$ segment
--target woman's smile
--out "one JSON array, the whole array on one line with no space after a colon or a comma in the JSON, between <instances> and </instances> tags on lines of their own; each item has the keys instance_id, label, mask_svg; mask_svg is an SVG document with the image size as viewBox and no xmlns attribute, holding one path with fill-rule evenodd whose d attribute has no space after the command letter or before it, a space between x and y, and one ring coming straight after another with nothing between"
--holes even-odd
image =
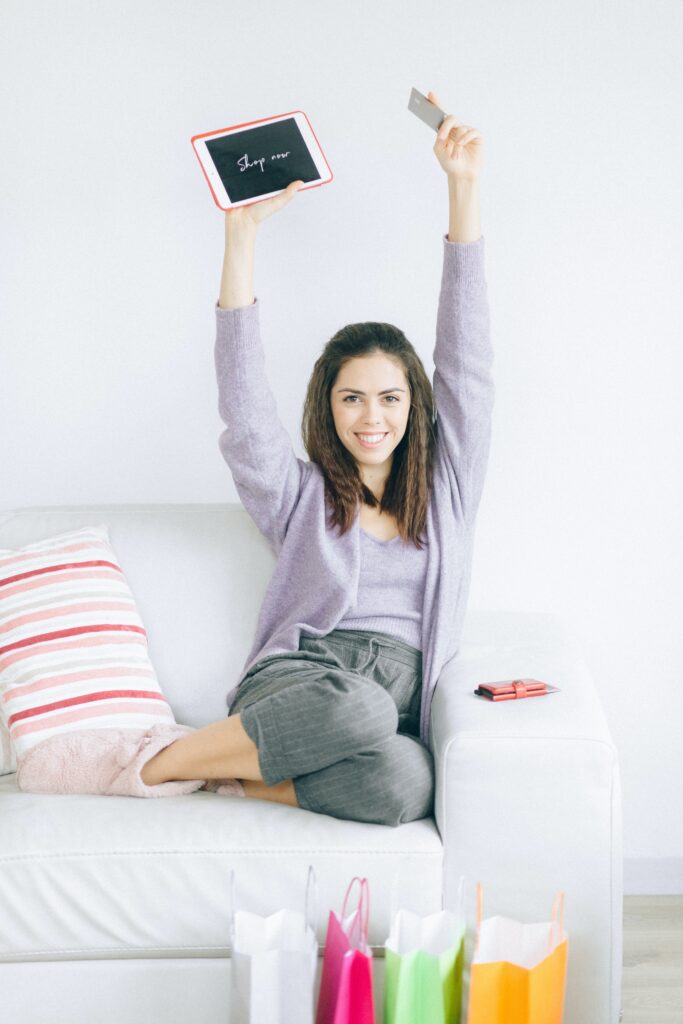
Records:
<instances>
[{"instance_id":1,"label":"woman's smile","mask_svg":"<svg viewBox=\"0 0 683 1024\"><path fill-rule=\"evenodd\" d=\"M360 444L365 448L375 448L380 446L384 441L388 435L388 432L381 433L377 432L373 434L357 433L355 434Z\"/></svg>"}]
</instances>

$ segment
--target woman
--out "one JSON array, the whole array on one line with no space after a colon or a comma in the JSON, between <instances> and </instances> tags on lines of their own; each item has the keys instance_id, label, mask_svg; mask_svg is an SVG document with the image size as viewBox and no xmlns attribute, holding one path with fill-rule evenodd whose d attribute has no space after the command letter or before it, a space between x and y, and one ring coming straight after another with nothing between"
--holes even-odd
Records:
<instances>
[{"instance_id":1,"label":"woman","mask_svg":"<svg viewBox=\"0 0 683 1024\"><path fill-rule=\"evenodd\" d=\"M418 355L400 330L385 323L349 324L334 335L315 364L306 395L302 434L310 462L296 458L268 387L252 283L255 236L258 223L290 202L302 182L294 182L279 196L225 213L225 259L217 310L216 362L220 413L227 426L219 441L241 500L278 557L262 606L253 645L238 685L228 695L228 718L200 729L160 724L131 739L126 751L116 750L116 767L98 791L153 797L203 789L276 801L341 818L395 826L433 813L434 769L429 743L430 704L441 667L456 652L466 606L475 520L487 465L493 400L492 357L478 197L483 144L481 133L446 117L432 150L448 178L450 214L437 322L433 391Z\"/></svg>"},{"instance_id":2,"label":"woman","mask_svg":"<svg viewBox=\"0 0 683 1024\"><path fill-rule=\"evenodd\" d=\"M141 779L150 786L175 779L239 779L247 796L279 801L337 817L395 825L432 814L434 781L423 680L422 619L430 558L427 508L435 486L450 490L439 514L457 518L467 541L458 570L462 614L475 509L481 492L488 449L492 395L487 315L477 190L482 158L482 134L449 116L440 128L433 151L449 182L450 224L444 246L468 252L448 252L439 312L435 383L439 420L434 425L432 391L419 357L401 332L387 324L352 324L335 334L316 363L307 391L302 434L311 464L295 459L265 383L252 278L256 225L291 201L301 183L293 182L281 196L226 213L226 249L219 303L216 354L221 414L228 427L219 441L242 501L280 558L266 597L244 677L230 695L229 717L168 746L144 766ZM445 478L432 479L439 435L450 453ZM442 410L436 380L450 372L459 376L447 397L448 381L440 381L445 401ZM347 571L340 582L330 570L336 552ZM443 576L443 567L431 565L432 575ZM447 344L462 352L440 353Z\"/></svg>"}]
</instances>

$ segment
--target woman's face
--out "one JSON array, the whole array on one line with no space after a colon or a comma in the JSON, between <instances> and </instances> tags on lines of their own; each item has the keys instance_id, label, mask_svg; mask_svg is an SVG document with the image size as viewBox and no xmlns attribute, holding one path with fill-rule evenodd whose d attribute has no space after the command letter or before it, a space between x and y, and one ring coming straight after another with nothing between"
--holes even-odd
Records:
<instances>
[{"instance_id":1,"label":"woman's face","mask_svg":"<svg viewBox=\"0 0 683 1024\"><path fill-rule=\"evenodd\" d=\"M393 452L405 434L410 410L410 392L405 372L401 364L380 353L351 359L341 368L332 387L330 398L332 413L337 433L341 441L357 461L362 481L371 488L373 483L380 484L388 478L393 458ZM384 434L379 443L364 445L359 435L373 435Z\"/></svg>"}]
</instances>

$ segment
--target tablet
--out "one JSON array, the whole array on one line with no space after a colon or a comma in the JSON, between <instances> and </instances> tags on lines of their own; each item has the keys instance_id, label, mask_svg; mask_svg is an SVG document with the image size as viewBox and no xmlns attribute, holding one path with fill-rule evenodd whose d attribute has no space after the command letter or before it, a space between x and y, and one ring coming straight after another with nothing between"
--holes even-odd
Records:
<instances>
[{"instance_id":1,"label":"tablet","mask_svg":"<svg viewBox=\"0 0 683 1024\"><path fill-rule=\"evenodd\" d=\"M333 175L306 115L303 111L293 111L271 117L193 136L191 141L216 204L222 211L251 204L281 193L292 181L301 180L305 182L300 191L330 182Z\"/></svg>"}]
</instances>

